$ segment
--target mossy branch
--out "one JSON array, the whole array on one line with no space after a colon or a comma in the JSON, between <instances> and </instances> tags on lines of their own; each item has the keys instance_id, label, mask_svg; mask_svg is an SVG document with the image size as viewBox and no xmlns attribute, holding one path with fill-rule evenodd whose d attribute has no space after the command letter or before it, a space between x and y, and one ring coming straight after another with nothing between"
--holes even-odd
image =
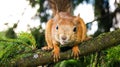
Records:
<instances>
[{"instance_id":1,"label":"mossy branch","mask_svg":"<svg viewBox=\"0 0 120 67\"><path fill-rule=\"evenodd\" d=\"M105 33L102 34L97 37L85 42L81 43L80 47L79 45L80 53L80 57L83 56L90 54L94 52L100 51L104 49L111 48L109 47L115 46L119 44L120 44L120 30L116 30L116 31ZM39 50L37 50L33 52L30 53L33 53L23 58L19 59L16 60L18 61L10 62L10 65L9 66L13 67L17 66L18 67L33 67L41 65L50 64L48 63L53 63L53 60L51 52ZM70 49L68 50L60 53L60 55L61 57L59 61L72 58L71 55L71 51Z\"/></svg>"}]
</instances>

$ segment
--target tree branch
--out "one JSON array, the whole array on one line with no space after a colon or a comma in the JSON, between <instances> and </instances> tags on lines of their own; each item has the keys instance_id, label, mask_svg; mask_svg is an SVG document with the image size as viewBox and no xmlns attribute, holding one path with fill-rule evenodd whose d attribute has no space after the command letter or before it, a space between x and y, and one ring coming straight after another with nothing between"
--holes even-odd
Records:
<instances>
[{"instance_id":1,"label":"tree branch","mask_svg":"<svg viewBox=\"0 0 120 67\"><path fill-rule=\"evenodd\" d=\"M90 54L94 52L100 51L104 49L106 49L113 46L120 44L120 30L116 30L116 31L105 33L102 34L97 37L85 42L81 43L80 47L79 45L80 52L80 56L84 56ZM46 64L53 63L53 60L51 52L39 50L36 50L36 51L29 55L23 58L19 59L16 60L18 61L12 62L11 61L9 66L14 67L12 66L16 67L14 66L20 67L18 66L23 67L33 67ZM59 61L62 60L73 58L71 56L71 50L66 50L68 51L61 52L60 55L61 57Z\"/></svg>"}]
</instances>

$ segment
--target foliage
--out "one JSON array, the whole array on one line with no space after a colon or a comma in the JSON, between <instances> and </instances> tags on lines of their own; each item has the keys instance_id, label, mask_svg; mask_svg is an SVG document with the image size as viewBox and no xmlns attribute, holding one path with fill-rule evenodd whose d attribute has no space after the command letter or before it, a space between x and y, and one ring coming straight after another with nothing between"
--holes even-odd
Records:
<instances>
[{"instance_id":1,"label":"foliage","mask_svg":"<svg viewBox=\"0 0 120 67\"><path fill-rule=\"evenodd\" d=\"M79 62L81 61L73 60L75 59L71 59L69 60L65 60L61 62L59 62L53 67L79 67L85 65Z\"/></svg>"},{"instance_id":2,"label":"foliage","mask_svg":"<svg viewBox=\"0 0 120 67\"><path fill-rule=\"evenodd\" d=\"M40 48L44 46L45 44L45 38L44 31L40 25L38 28L33 27L35 28L30 28L31 33L34 37L36 41L37 47L38 48Z\"/></svg>"},{"instance_id":3,"label":"foliage","mask_svg":"<svg viewBox=\"0 0 120 67\"><path fill-rule=\"evenodd\" d=\"M109 4L109 0L95 0L95 5L94 3L95 10L94 8L95 13L94 11L95 15L96 18L100 17L100 19L96 21L98 21L98 29L96 33L95 32L94 36L98 36L100 34L104 32L109 32L111 27L112 27L112 21L113 17L110 11L109 7L110 5Z\"/></svg>"},{"instance_id":4,"label":"foliage","mask_svg":"<svg viewBox=\"0 0 120 67\"><path fill-rule=\"evenodd\" d=\"M110 61L105 63L112 67L119 66L120 66L120 45L117 46L112 48L107 51L108 55L107 53L106 60L107 60Z\"/></svg>"},{"instance_id":5,"label":"foliage","mask_svg":"<svg viewBox=\"0 0 120 67\"><path fill-rule=\"evenodd\" d=\"M33 50L34 49L36 49L36 42L33 36L29 33L25 33L23 32L18 34L17 38L16 39L12 39L8 38L4 35L1 35L5 33L6 32L0 32L0 66L3 65L1 66L5 65L6 66L7 65L7 61L12 62L12 60L16 60L16 58L25 57L25 54L24 53L26 53ZM30 55L28 54L26 54L26 55Z\"/></svg>"},{"instance_id":6,"label":"foliage","mask_svg":"<svg viewBox=\"0 0 120 67\"><path fill-rule=\"evenodd\" d=\"M17 38L17 36L14 30L16 28L18 23L15 23L13 26L13 27L8 28L8 29L5 34L7 38L13 38L11 39ZM8 23L5 24L8 25Z\"/></svg>"}]
</instances>

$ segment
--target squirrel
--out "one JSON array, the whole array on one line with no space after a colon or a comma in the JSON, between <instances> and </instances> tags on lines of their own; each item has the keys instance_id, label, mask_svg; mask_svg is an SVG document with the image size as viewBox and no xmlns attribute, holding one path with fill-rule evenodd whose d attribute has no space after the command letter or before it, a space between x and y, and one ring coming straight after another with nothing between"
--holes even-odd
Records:
<instances>
[{"instance_id":1,"label":"squirrel","mask_svg":"<svg viewBox=\"0 0 120 67\"><path fill-rule=\"evenodd\" d=\"M72 13L72 0L48 0L48 2L51 8L52 8L53 14L53 18L49 20L48 21L46 25L45 34L45 39L47 43L47 46L45 46L41 49L44 50L49 50L53 49L52 54L53 52L53 55L54 61L58 61L60 58L60 46L71 46L72 48L72 56L77 59L79 58L80 51L78 47L79 43L83 42L85 40L86 36L86 26L82 18L80 18L78 14L78 16L73 16Z\"/></svg>"}]
</instances>

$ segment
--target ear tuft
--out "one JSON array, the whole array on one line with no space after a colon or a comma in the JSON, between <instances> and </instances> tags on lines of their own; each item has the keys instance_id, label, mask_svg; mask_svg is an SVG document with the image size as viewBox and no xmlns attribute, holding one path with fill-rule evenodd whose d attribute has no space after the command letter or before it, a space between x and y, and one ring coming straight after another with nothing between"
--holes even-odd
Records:
<instances>
[{"instance_id":1,"label":"ear tuft","mask_svg":"<svg viewBox=\"0 0 120 67\"><path fill-rule=\"evenodd\" d=\"M78 17L80 17L80 13L79 12Z\"/></svg>"},{"instance_id":2,"label":"ear tuft","mask_svg":"<svg viewBox=\"0 0 120 67\"><path fill-rule=\"evenodd\" d=\"M58 12L56 15L58 20L61 18Z\"/></svg>"}]
</instances>

